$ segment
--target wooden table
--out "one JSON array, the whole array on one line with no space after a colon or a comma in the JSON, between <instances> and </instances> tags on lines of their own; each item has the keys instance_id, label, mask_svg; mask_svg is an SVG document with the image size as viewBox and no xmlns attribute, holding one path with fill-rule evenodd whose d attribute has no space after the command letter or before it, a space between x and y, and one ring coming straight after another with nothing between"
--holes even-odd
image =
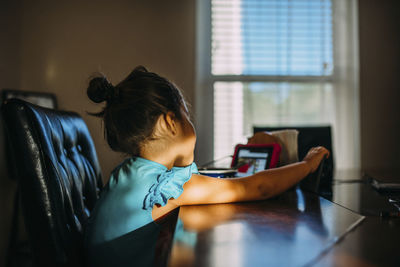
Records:
<instances>
[{"instance_id":1,"label":"wooden table","mask_svg":"<svg viewBox=\"0 0 400 267\"><path fill-rule=\"evenodd\" d=\"M182 266L309 266L400 266L400 219L383 219L373 214L366 203L369 199L375 202L381 196L371 196L370 187L358 177L352 183L338 182L333 185L331 193L326 195L327 200L314 193L293 189L274 199L248 203L224 204L181 207L178 221L172 243L172 248L167 265L171 267ZM353 211L342 206L352 207ZM367 216L359 215L365 211Z\"/></svg>"}]
</instances>

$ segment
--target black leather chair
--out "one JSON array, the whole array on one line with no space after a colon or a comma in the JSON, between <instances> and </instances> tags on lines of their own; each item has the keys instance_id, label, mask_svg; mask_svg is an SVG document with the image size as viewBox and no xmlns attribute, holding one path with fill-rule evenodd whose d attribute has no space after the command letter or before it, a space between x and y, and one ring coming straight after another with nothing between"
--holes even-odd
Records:
<instances>
[{"instance_id":1,"label":"black leather chair","mask_svg":"<svg viewBox=\"0 0 400 267\"><path fill-rule=\"evenodd\" d=\"M17 99L12 99L3 104L2 111L7 135L10 145L11 158L14 162L15 171L19 184L24 220L33 253L35 266L83 266L83 234L86 222L102 188L101 172L94 145L86 125L81 117L74 112L57 111L40 107Z\"/></svg>"},{"instance_id":2,"label":"black leather chair","mask_svg":"<svg viewBox=\"0 0 400 267\"><path fill-rule=\"evenodd\" d=\"M298 126L300 127L292 126L270 127L266 126L264 127L257 127L259 126L253 127L253 133L264 131L273 131L289 129L295 129L299 131L298 138L298 157L300 160L304 158L310 148L317 146L323 146L332 152L332 141L331 126ZM332 189L331 188L331 184L333 179L334 171L334 160L333 153L331 153L330 157L325 160L323 167L321 179L319 189L322 193L330 193Z\"/></svg>"}]
</instances>

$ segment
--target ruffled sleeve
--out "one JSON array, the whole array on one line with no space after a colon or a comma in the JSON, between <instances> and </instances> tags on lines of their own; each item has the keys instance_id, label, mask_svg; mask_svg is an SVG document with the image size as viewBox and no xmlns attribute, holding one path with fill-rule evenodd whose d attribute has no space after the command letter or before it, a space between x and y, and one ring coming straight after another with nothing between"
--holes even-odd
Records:
<instances>
[{"instance_id":1,"label":"ruffled sleeve","mask_svg":"<svg viewBox=\"0 0 400 267\"><path fill-rule=\"evenodd\" d=\"M183 185L191 178L192 174L198 174L197 164L193 163L186 167L175 167L162 173L158 175L156 182L152 184L149 190L144 199L143 204L143 210L151 210L156 203L162 206L165 206L170 198L176 199L182 194L183 190Z\"/></svg>"}]
</instances>

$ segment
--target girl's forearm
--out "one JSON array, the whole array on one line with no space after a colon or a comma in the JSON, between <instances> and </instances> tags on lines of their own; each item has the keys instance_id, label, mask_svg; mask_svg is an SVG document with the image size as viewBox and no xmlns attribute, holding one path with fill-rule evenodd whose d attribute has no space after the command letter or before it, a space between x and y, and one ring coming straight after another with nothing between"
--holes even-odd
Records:
<instances>
[{"instance_id":1,"label":"girl's forearm","mask_svg":"<svg viewBox=\"0 0 400 267\"><path fill-rule=\"evenodd\" d=\"M239 178L227 178L223 179L215 178L194 174L190 180L184 186L184 191L178 199L168 202L173 203L177 206L188 205L222 203L239 202L266 199L272 197L281 193L294 185L310 173L310 168L306 162L300 162L278 168L266 170L247 177Z\"/></svg>"},{"instance_id":2,"label":"girl's forearm","mask_svg":"<svg viewBox=\"0 0 400 267\"><path fill-rule=\"evenodd\" d=\"M290 188L296 184L310 173L310 167L305 161L296 163L278 168L271 169L260 172L248 177L238 179L243 188L243 193L244 195L240 197L245 201L253 200L266 199L277 195L285 191Z\"/></svg>"},{"instance_id":3,"label":"girl's forearm","mask_svg":"<svg viewBox=\"0 0 400 267\"><path fill-rule=\"evenodd\" d=\"M190 180L183 185L183 193L176 199L171 199L167 205L175 206L190 205L220 203L239 202L266 199L277 195L283 192L293 186L305 177L311 172L316 170L322 159L325 155L329 155L329 151L322 147L311 148L303 161L278 168L266 170L247 177L240 178L224 179L214 178L197 174L193 174Z\"/></svg>"}]
</instances>

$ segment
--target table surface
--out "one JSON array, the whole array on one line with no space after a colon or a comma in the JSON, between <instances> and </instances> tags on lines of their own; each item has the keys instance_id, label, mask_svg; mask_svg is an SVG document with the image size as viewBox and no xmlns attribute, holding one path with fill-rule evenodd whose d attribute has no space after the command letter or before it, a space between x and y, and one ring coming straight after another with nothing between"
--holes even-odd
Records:
<instances>
[{"instance_id":1,"label":"table surface","mask_svg":"<svg viewBox=\"0 0 400 267\"><path fill-rule=\"evenodd\" d=\"M247 203L189 206L180 208L178 220L172 242L172 247L167 265L171 267L180 266L370 266L400 266L400 219L378 217L380 211L393 209L386 196L382 196L373 190L359 172L337 174L330 191L324 193L324 198L314 193L294 188L274 199Z\"/></svg>"}]
</instances>

